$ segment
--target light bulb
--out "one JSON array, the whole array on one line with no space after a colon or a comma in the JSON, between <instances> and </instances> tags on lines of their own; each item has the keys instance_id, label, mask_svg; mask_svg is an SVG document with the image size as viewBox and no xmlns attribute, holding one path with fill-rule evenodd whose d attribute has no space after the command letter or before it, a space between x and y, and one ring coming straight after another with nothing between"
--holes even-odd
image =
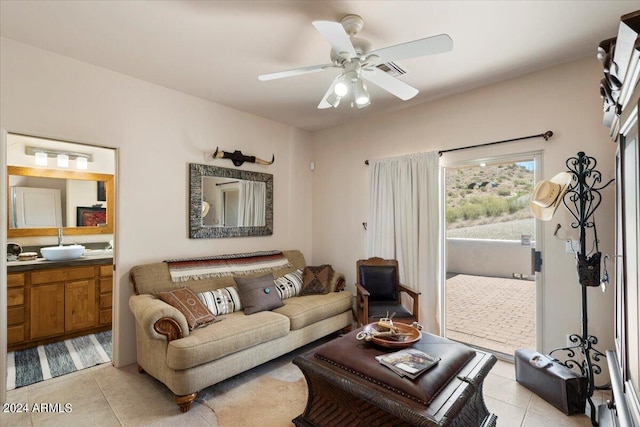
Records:
<instances>
[{"instance_id":1,"label":"light bulb","mask_svg":"<svg viewBox=\"0 0 640 427\"><path fill-rule=\"evenodd\" d=\"M345 81L344 80L340 80L335 84L334 88L334 92L336 96L340 97L344 97L348 92L348 87Z\"/></svg>"},{"instance_id":2,"label":"light bulb","mask_svg":"<svg viewBox=\"0 0 640 427\"><path fill-rule=\"evenodd\" d=\"M362 80L358 79L358 80L354 82L354 96L356 104L361 107L368 105L370 101L370 97Z\"/></svg>"}]
</instances>

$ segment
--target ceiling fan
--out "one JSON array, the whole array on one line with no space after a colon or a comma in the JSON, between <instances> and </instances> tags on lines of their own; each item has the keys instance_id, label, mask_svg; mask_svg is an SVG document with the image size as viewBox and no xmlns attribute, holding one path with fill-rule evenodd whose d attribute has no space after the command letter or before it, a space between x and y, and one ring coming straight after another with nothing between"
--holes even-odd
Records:
<instances>
[{"instance_id":1,"label":"ceiling fan","mask_svg":"<svg viewBox=\"0 0 640 427\"><path fill-rule=\"evenodd\" d=\"M452 51L453 41L446 33L371 51L371 45L367 40L355 36L364 26L364 20L358 15L347 15L340 22L326 21L313 21L314 26L331 47L330 63L259 75L258 80L265 81L317 72L332 68L341 68L343 72L334 79L317 108L322 109L339 106L341 100L348 97L359 109L370 105L370 97L363 80L371 83L404 100L412 99L419 91L417 89L390 75L377 66L381 64L388 64L393 61Z\"/></svg>"}]
</instances>

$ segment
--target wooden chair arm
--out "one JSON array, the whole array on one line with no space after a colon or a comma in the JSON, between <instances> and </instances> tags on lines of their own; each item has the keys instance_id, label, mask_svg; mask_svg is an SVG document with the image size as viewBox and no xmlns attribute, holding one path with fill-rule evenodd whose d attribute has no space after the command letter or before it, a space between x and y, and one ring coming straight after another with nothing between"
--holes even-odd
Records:
<instances>
[{"instance_id":1,"label":"wooden chair arm","mask_svg":"<svg viewBox=\"0 0 640 427\"><path fill-rule=\"evenodd\" d=\"M415 318L419 323L419 296L421 293L399 283L399 288L400 292L404 292L408 294L412 299L413 306L412 313Z\"/></svg>"},{"instance_id":2,"label":"wooden chair arm","mask_svg":"<svg viewBox=\"0 0 640 427\"><path fill-rule=\"evenodd\" d=\"M405 292L406 293L411 297L415 299L419 298L418 297L421 293L414 290L402 284L399 284L398 287L401 292Z\"/></svg>"},{"instance_id":3,"label":"wooden chair arm","mask_svg":"<svg viewBox=\"0 0 640 427\"><path fill-rule=\"evenodd\" d=\"M363 286L358 283L355 284L357 293L356 294L356 319L358 327L362 326L367 323L369 314L368 313L368 299L370 294Z\"/></svg>"},{"instance_id":4,"label":"wooden chair arm","mask_svg":"<svg viewBox=\"0 0 640 427\"><path fill-rule=\"evenodd\" d=\"M369 297L370 295L370 294L363 286L358 283L355 284L355 285L357 292L357 294L359 294L365 297Z\"/></svg>"}]
</instances>

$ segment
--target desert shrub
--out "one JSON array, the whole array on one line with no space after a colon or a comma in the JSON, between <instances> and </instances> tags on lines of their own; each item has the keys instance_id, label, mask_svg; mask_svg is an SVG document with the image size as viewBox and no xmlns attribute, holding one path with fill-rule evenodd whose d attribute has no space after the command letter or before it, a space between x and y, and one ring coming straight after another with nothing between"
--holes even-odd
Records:
<instances>
[{"instance_id":1,"label":"desert shrub","mask_svg":"<svg viewBox=\"0 0 640 427\"><path fill-rule=\"evenodd\" d=\"M449 205L446 209L446 219L448 223L453 223L457 221L460 217L460 213L458 208L450 206Z\"/></svg>"},{"instance_id":2,"label":"desert shrub","mask_svg":"<svg viewBox=\"0 0 640 427\"><path fill-rule=\"evenodd\" d=\"M467 203L464 203L459 206L460 212L463 219L468 220L472 220L480 218L485 212L485 211L482 205L476 203L471 202Z\"/></svg>"},{"instance_id":3,"label":"desert shrub","mask_svg":"<svg viewBox=\"0 0 640 427\"><path fill-rule=\"evenodd\" d=\"M509 213L514 213L522 209L526 208L528 205L528 201L519 197L512 197L508 199L507 198L508 205L508 209Z\"/></svg>"},{"instance_id":4,"label":"desert shrub","mask_svg":"<svg viewBox=\"0 0 640 427\"><path fill-rule=\"evenodd\" d=\"M503 198L495 196L484 197L482 204L486 216L490 217L494 217L499 216L508 211L509 207L507 200Z\"/></svg>"},{"instance_id":5,"label":"desert shrub","mask_svg":"<svg viewBox=\"0 0 640 427\"><path fill-rule=\"evenodd\" d=\"M502 188L497 190L497 194L500 196L509 196L511 195L511 191L510 190L505 188Z\"/></svg>"}]
</instances>

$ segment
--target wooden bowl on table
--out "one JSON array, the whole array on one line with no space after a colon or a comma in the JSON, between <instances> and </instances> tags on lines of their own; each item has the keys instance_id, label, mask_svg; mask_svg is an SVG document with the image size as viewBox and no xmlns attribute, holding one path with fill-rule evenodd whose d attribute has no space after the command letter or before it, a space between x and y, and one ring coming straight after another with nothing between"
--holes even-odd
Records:
<instances>
[{"instance_id":1,"label":"wooden bowl on table","mask_svg":"<svg viewBox=\"0 0 640 427\"><path fill-rule=\"evenodd\" d=\"M376 332L388 331L377 323L371 323L366 325L365 325L362 332L369 335L365 340L386 348L404 348L408 347L421 339L421 332L413 326L401 323L396 323L392 324L398 329L398 335L379 337L374 336L375 331Z\"/></svg>"}]
</instances>

